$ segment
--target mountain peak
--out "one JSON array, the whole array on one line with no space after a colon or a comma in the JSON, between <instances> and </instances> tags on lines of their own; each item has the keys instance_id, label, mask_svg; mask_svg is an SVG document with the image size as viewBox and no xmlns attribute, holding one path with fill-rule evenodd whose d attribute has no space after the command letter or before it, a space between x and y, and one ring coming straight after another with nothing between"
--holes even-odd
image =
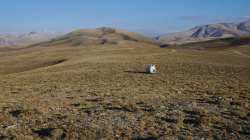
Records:
<instances>
[{"instance_id":1,"label":"mountain peak","mask_svg":"<svg viewBox=\"0 0 250 140\"><path fill-rule=\"evenodd\" d=\"M243 21L240 23L245 23L250 22L250 20L246 20L248 21Z\"/></svg>"},{"instance_id":2,"label":"mountain peak","mask_svg":"<svg viewBox=\"0 0 250 140\"><path fill-rule=\"evenodd\" d=\"M43 27L42 32L48 32L49 30L48 31L45 27L44 29Z\"/></svg>"},{"instance_id":3,"label":"mountain peak","mask_svg":"<svg viewBox=\"0 0 250 140\"><path fill-rule=\"evenodd\" d=\"M188 41L188 42L193 41L198 41L211 39L229 37L233 37L237 36L250 35L250 22L246 21L245 22L235 23L221 23L205 25L200 25L196 27L186 31L177 33L167 34L161 35L157 37L154 38L161 41L183 42Z\"/></svg>"},{"instance_id":4,"label":"mountain peak","mask_svg":"<svg viewBox=\"0 0 250 140\"><path fill-rule=\"evenodd\" d=\"M37 33L34 31L33 31L29 33L29 35L33 35Z\"/></svg>"}]
</instances>

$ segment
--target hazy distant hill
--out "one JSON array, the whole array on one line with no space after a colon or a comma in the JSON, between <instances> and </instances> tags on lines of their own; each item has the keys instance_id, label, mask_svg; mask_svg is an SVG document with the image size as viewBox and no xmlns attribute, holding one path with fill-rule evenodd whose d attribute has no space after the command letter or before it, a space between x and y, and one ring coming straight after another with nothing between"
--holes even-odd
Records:
<instances>
[{"instance_id":1,"label":"hazy distant hill","mask_svg":"<svg viewBox=\"0 0 250 140\"><path fill-rule=\"evenodd\" d=\"M167 45L167 43L165 42L159 41L141 34L121 29L106 27L102 27L104 28L90 29L82 29L60 36L48 41L32 45L29 47L36 46L47 46L66 45L75 47L78 46L99 45L129 45L137 43L137 44L140 43L140 45L147 44L155 45L158 46Z\"/></svg>"},{"instance_id":2,"label":"hazy distant hill","mask_svg":"<svg viewBox=\"0 0 250 140\"><path fill-rule=\"evenodd\" d=\"M200 41L204 40L211 39L226 37L233 37L246 35L250 35L250 21L244 21L246 22L236 23L224 23L205 25L200 25L194 28L187 31L169 34L166 34L155 37L156 40L167 41L172 41L176 42L181 41Z\"/></svg>"},{"instance_id":3,"label":"hazy distant hill","mask_svg":"<svg viewBox=\"0 0 250 140\"><path fill-rule=\"evenodd\" d=\"M3 46L10 46L22 43L37 43L42 42L56 37L59 35L51 35L43 34L35 32L31 32L29 33L28 33L21 35L17 37L7 36L9 35L4 35L0 36L0 47Z\"/></svg>"}]
</instances>

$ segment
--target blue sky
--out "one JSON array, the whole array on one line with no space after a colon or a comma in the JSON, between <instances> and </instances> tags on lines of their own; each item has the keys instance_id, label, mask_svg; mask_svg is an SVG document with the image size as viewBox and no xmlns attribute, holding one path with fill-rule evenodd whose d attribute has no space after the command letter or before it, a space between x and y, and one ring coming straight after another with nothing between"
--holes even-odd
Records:
<instances>
[{"instance_id":1,"label":"blue sky","mask_svg":"<svg viewBox=\"0 0 250 140\"><path fill-rule=\"evenodd\" d=\"M5 33L14 32L21 33L33 31L39 32L44 28L45 28L51 31L62 31L74 29L92 28L93 29L103 27L114 27L141 33L151 37L163 34L188 30L202 24L209 24L227 22L227 23L244 21L246 20L250 20L250 0L211 0L207 1L203 0L128 0L0 0L1 3L0 8L0 33Z\"/></svg>"}]
</instances>

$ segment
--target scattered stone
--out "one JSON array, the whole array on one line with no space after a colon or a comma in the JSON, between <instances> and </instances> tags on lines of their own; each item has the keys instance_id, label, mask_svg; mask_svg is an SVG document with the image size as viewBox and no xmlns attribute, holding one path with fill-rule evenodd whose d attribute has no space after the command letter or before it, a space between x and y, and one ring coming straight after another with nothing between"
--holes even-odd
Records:
<instances>
[{"instance_id":1,"label":"scattered stone","mask_svg":"<svg viewBox=\"0 0 250 140\"><path fill-rule=\"evenodd\" d=\"M160 106L160 108L165 108L165 106Z\"/></svg>"},{"instance_id":2,"label":"scattered stone","mask_svg":"<svg viewBox=\"0 0 250 140\"><path fill-rule=\"evenodd\" d=\"M7 126L6 129L9 129L15 127L15 125L9 125L11 126Z\"/></svg>"}]
</instances>

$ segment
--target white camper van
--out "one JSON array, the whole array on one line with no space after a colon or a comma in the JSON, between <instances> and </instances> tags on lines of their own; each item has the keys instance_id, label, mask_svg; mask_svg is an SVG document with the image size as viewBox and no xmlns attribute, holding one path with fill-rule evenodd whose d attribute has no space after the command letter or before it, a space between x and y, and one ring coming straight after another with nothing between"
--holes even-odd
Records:
<instances>
[{"instance_id":1,"label":"white camper van","mask_svg":"<svg viewBox=\"0 0 250 140\"><path fill-rule=\"evenodd\" d=\"M151 73L156 73L156 70L155 65L148 65L146 69L146 72Z\"/></svg>"}]
</instances>

